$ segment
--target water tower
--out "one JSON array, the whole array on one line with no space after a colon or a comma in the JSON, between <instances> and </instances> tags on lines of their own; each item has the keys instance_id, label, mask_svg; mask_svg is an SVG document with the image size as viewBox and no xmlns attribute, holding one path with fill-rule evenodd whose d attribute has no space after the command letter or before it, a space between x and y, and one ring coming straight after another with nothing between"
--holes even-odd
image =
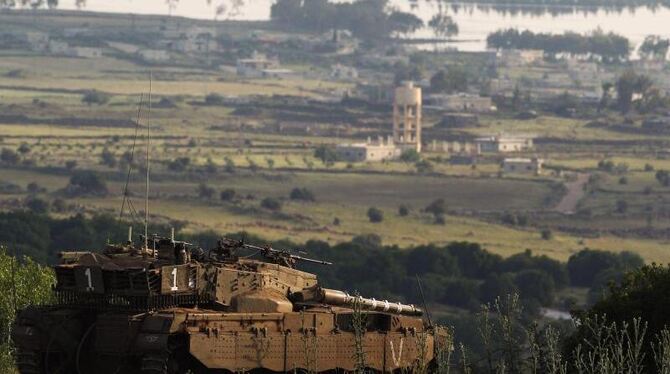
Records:
<instances>
[{"instance_id":1,"label":"water tower","mask_svg":"<svg viewBox=\"0 0 670 374\"><path fill-rule=\"evenodd\" d=\"M393 115L393 136L395 144L404 151L408 149L414 149L418 152L421 152L421 128L422 106L422 92L420 87L414 87L413 82L404 82L403 85L395 89Z\"/></svg>"}]
</instances>

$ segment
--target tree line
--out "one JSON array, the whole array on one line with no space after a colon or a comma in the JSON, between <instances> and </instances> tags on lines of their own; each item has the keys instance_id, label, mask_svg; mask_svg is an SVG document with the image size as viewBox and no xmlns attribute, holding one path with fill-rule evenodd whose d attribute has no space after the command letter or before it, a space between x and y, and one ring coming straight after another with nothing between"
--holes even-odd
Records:
<instances>
[{"instance_id":1,"label":"tree line","mask_svg":"<svg viewBox=\"0 0 670 374\"><path fill-rule=\"evenodd\" d=\"M489 48L502 49L541 50L548 55L554 57L561 54L565 54L573 56L589 56L598 58L606 62L615 62L627 60L632 47L628 39L615 33L605 33L601 30L597 30L589 34L580 34L573 32L566 32L562 34L537 33L527 30L521 31L511 28L504 30L499 30L487 36L487 44Z\"/></svg>"},{"instance_id":2,"label":"tree line","mask_svg":"<svg viewBox=\"0 0 670 374\"><path fill-rule=\"evenodd\" d=\"M304 269L318 274L321 282L328 287L357 292L371 297L393 299L416 303L422 302L417 297L415 276L420 276L423 280L426 300L431 303L442 304L473 310L483 303L491 302L500 295L519 293L524 304L528 309L537 311L539 307L555 305L557 291L569 286L589 287L591 301L597 301L609 281L619 279L625 271L641 266L644 262L638 255L627 252L617 254L585 249L571 256L568 262L564 263L527 251L505 258L489 252L476 243L458 242L444 246L422 245L407 249L384 245L378 236L371 234L356 237L350 242L333 245L320 241L310 241L299 247L314 256L336 264L328 267L317 267L305 264ZM80 215L59 219L27 211L0 213L0 243L9 247L20 256L27 256L42 264L56 263L60 251L103 249L104 243L125 240L128 223L103 215L87 218ZM215 247L220 234L212 231L193 234L184 234L179 236L206 249ZM166 226L153 226L149 232L168 233L171 229ZM277 246L284 248L298 248L297 243L277 242ZM261 239L247 236L247 240L263 243Z\"/></svg>"},{"instance_id":3,"label":"tree line","mask_svg":"<svg viewBox=\"0 0 670 374\"><path fill-rule=\"evenodd\" d=\"M271 20L283 26L315 32L323 32L334 29L344 29L349 30L358 37L365 39L377 39L387 37L395 33L405 34L413 32L425 26L423 21L413 14L389 9L389 0L361 0L353 2L334 3L329 0L278 0L271 6ZM454 28L445 20L435 22L435 26L446 33Z\"/></svg>"}]
</instances>

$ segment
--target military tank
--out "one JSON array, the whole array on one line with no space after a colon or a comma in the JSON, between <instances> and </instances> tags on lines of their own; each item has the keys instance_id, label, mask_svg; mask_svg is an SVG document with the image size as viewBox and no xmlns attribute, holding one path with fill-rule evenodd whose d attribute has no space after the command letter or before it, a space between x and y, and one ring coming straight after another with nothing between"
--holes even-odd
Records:
<instances>
[{"instance_id":1,"label":"military tank","mask_svg":"<svg viewBox=\"0 0 670 374\"><path fill-rule=\"evenodd\" d=\"M101 252L63 252L55 271L57 281L53 291L53 301L48 305L31 307L19 312L13 327L12 338L17 348L16 359L20 374L67 373L86 374L151 373L288 372L308 372L357 371L386 372L403 371L426 372L433 364L447 334L422 318L423 311L415 306L353 296L342 291L323 288L315 275L295 269L298 262L329 263L303 257L267 246L255 246L231 239L221 239L216 248L206 251L182 241L177 241L172 238L157 237L141 238L142 245L136 246L129 240L125 245L109 245Z\"/></svg>"}]
</instances>

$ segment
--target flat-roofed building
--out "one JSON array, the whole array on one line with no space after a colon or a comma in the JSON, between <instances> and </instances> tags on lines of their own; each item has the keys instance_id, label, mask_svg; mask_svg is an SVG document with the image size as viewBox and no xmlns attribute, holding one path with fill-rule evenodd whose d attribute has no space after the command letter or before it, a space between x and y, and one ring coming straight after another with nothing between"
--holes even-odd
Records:
<instances>
[{"instance_id":1,"label":"flat-roofed building","mask_svg":"<svg viewBox=\"0 0 670 374\"><path fill-rule=\"evenodd\" d=\"M526 174L539 175L542 171L544 160L537 158L507 158L503 160L502 169L503 173L507 174L511 174L515 173L520 174Z\"/></svg>"},{"instance_id":2,"label":"flat-roofed building","mask_svg":"<svg viewBox=\"0 0 670 374\"><path fill-rule=\"evenodd\" d=\"M426 98L428 105L437 109L450 111L463 112L483 113L492 112L497 110L490 97L484 97L477 95L462 93L456 94L439 94L431 95Z\"/></svg>"},{"instance_id":3,"label":"flat-roofed building","mask_svg":"<svg viewBox=\"0 0 670 374\"><path fill-rule=\"evenodd\" d=\"M278 59L274 58L269 58L265 55L260 53L254 52L250 58L242 59L237 60L237 73L239 76L252 77L256 77L265 76L264 71L280 70L280 63Z\"/></svg>"},{"instance_id":4,"label":"flat-roofed building","mask_svg":"<svg viewBox=\"0 0 670 374\"><path fill-rule=\"evenodd\" d=\"M169 52L165 50L153 49L141 49L137 51L137 55L143 60L147 62L164 62L170 60L170 56Z\"/></svg>"},{"instance_id":5,"label":"flat-roofed building","mask_svg":"<svg viewBox=\"0 0 670 374\"><path fill-rule=\"evenodd\" d=\"M389 138L385 143L381 138L376 142L369 141L364 143L341 144L336 147L336 151L340 159L347 162L355 162L378 161L390 160L398 158L402 151L394 144L393 140Z\"/></svg>"},{"instance_id":6,"label":"flat-roofed building","mask_svg":"<svg viewBox=\"0 0 670 374\"><path fill-rule=\"evenodd\" d=\"M503 135L497 136L485 137L474 139L479 153L494 153L517 152L521 152L529 150L533 148L533 138L528 136L508 136Z\"/></svg>"}]
</instances>

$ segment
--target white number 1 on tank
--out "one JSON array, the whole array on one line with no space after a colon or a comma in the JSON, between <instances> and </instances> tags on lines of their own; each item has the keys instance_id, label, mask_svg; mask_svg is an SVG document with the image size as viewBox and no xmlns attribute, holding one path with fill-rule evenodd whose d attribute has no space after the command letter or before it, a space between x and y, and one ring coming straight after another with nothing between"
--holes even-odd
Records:
<instances>
[{"instance_id":1,"label":"white number 1 on tank","mask_svg":"<svg viewBox=\"0 0 670 374\"><path fill-rule=\"evenodd\" d=\"M85 275L87 278L87 283L88 283L87 287L87 291L94 291L94 288L92 282L91 269L89 268L88 267L85 271Z\"/></svg>"},{"instance_id":2,"label":"white number 1 on tank","mask_svg":"<svg viewBox=\"0 0 670 374\"><path fill-rule=\"evenodd\" d=\"M177 280L177 268L174 268L171 273L172 275L172 284L171 291L178 291Z\"/></svg>"}]
</instances>

